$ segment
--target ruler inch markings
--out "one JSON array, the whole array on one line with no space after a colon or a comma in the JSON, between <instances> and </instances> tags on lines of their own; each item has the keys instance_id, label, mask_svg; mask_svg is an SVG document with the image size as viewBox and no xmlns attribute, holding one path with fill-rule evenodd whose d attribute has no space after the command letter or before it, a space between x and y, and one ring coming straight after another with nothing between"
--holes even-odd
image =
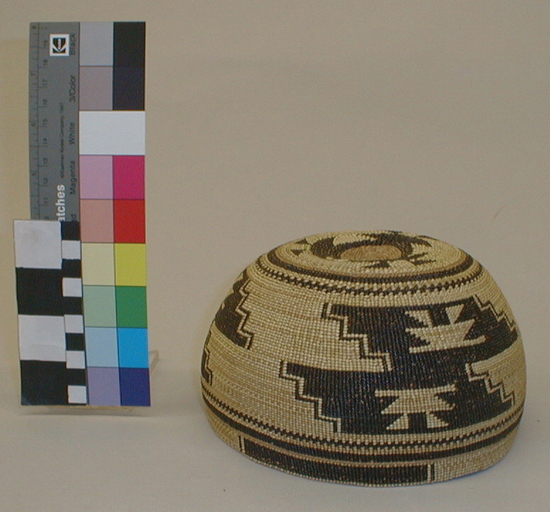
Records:
<instances>
[{"instance_id":1,"label":"ruler inch markings","mask_svg":"<svg viewBox=\"0 0 550 512\"><path fill-rule=\"evenodd\" d=\"M31 218L37 220L79 220L78 169L78 120L79 108L78 99L79 77L79 42L80 22L30 23L29 79L29 138L30 160L30 200Z\"/></svg>"}]
</instances>

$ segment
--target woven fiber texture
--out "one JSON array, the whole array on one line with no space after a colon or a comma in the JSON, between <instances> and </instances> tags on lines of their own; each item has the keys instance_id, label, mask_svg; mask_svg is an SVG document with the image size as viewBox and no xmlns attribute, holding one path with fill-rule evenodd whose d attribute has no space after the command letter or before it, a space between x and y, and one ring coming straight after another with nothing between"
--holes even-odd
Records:
<instances>
[{"instance_id":1,"label":"woven fiber texture","mask_svg":"<svg viewBox=\"0 0 550 512\"><path fill-rule=\"evenodd\" d=\"M255 260L239 277L215 317L205 343L202 362L202 388L209 422L222 440L255 461L296 475L339 483L380 486L421 484L446 480L485 469L502 459L511 448L521 416L525 397L525 363L520 334L508 304L492 278L478 262L458 248L429 237L400 232L378 231L329 233L308 237L281 246Z\"/></svg>"}]
</instances>

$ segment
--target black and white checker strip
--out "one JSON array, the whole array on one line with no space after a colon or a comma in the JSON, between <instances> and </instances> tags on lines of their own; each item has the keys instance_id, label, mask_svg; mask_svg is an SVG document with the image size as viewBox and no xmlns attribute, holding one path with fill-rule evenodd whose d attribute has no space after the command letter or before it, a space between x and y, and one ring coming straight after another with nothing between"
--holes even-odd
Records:
<instances>
[{"instance_id":1,"label":"black and white checker strip","mask_svg":"<svg viewBox=\"0 0 550 512\"><path fill-rule=\"evenodd\" d=\"M78 222L64 222L40 220L15 221L15 246L22 398L22 405L87 405L86 369L82 289L81 243Z\"/></svg>"}]
</instances>

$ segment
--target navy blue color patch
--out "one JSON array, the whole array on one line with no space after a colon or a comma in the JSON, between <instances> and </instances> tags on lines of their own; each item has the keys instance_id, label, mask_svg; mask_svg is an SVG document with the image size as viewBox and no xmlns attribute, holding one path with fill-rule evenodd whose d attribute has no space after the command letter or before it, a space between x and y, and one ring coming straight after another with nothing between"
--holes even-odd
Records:
<instances>
[{"instance_id":1,"label":"navy blue color patch","mask_svg":"<svg viewBox=\"0 0 550 512\"><path fill-rule=\"evenodd\" d=\"M119 372L120 380L120 392L121 406L150 406L149 371L147 368L120 368Z\"/></svg>"}]
</instances>

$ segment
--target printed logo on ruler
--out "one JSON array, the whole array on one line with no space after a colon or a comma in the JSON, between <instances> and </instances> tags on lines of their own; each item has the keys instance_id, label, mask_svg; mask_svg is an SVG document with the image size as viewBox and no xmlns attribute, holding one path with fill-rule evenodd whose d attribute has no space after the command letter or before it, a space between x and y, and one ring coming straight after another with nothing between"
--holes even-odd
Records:
<instances>
[{"instance_id":1,"label":"printed logo on ruler","mask_svg":"<svg viewBox=\"0 0 550 512\"><path fill-rule=\"evenodd\" d=\"M70 43L69 34L50 34L50 56L70 56Z\"/></svg>"}]
</instances>

